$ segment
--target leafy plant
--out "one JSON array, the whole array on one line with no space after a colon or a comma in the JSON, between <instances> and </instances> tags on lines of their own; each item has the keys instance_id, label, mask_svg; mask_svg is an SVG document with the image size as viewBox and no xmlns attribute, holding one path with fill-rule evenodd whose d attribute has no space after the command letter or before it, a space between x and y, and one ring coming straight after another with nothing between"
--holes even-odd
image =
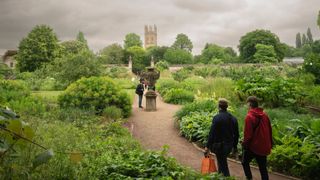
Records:
<instances>
[{"instance_id":1,"label":"leafy plant","mask_svg":"<svg viewBox=\"0 0 320 180\"><path fill-rule=\"evenodd\" d=\"M175 104L185 104L193 101L194 99L194 94L192 92L182 89L171 89L165 94L164 99L165 102Z\"/></svg>"},{"instance_id":2,"label":"leafy plant","mask_svg":"<svg viewBox=\"0 0 320 180\"><path fill-rule=\"evenodd\" d=\"M129 96L126 92L120 91L120 88L116 85L112 79L105 77L92 77L90 78L83 78L72 84L67 88L65 92L58 96L58 100L61 107L66 107L70 106L84 108L89 108L93 107L97 112L101 113L105 107L110 106L115 106L121 109L124 117L128 117L131 112L131 105L132 103Z\"/></svg>"}]
</instances>

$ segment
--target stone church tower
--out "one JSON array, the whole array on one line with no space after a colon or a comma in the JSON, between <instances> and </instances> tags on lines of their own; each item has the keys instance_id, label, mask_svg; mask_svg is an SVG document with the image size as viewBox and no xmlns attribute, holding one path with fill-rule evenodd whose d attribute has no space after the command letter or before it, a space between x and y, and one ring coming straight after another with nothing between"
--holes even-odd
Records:
<instances>
[{"instance_id":1,"label":"stone church tower","mask_svg":"<svg viewBox=\"0 0 320 180\"><path fill-rule=\"evenodd\" d=\"M144 45L146 49L147 48L153 46L157 46L157 28L155 24L154 27L145 25L145 41Z\"/></svg>"}]
</instances>

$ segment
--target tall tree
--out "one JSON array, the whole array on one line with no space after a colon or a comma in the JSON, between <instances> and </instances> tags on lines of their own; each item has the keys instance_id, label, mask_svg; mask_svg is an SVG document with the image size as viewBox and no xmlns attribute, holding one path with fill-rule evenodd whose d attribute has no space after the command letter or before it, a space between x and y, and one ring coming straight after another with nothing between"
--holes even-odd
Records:
<instances>
[{"instance_id":1,"label":"tall tree","mask_svg":"<svg viewBox=\"0 0 320 180\"><path fill-rule=\"evenodd\" d=\"M192 54L188 51L186 51L182 49L177 49L169 48L164 55L164 59L171 64L189 64L193 63L193 58Z\"/></svg>"},{"instance_id":2,"label":"tall tree","mask_svg":"<svg viewBox=\"0 0 320 180\"><path fill-rule=\"evenodd\" d=\"M79 53L85 50L88 50L86 44L83 43L77 40L68 40L70 41L65 41L61 43L62 47L62 51L64 55L74 55Z\"/></svg>"},{"instance_id":3,"label":"tall tree","mask_svg":"<svg viewBox=\"0 0 320 180\"><path fill-rule=\"evenodd\" d=\"M301 48L302 46L301 37L300 33L297 33L296 38L296 48Z\"/></svg>"},{"instance_id":4,"label":"tall tree","mask_svg":"<svg viewBox=\"0 0 320 180\"><path fill-rule=\"evenodd\" d=\"M134 73L138 73L142 71L145 67L149 65L145 60L145 57L146 53L144 49L142 47L138 46L131 46L133 47L129 47L126 51L127 51L127 55L128 57L131 56L133 65L132 70Z\"/></svg>"},{"instance_id":5,"label":"tall tree","mask_svg":"<svg viewBox=\"0 0 320 180\"><path fill-rule=\"evenodd\" d=\"M302 39L302 46L303 46L308 43L308 42L307 38L305 34L303 34Z\"/></svg>"},{"instance_id":6,"label":"tall tree","mask_svg":"<svg viewBox=\"0 0 320 180\"><path fill-rule=\"evenodd\" d=\"M311 31L309 27L308 26L307 35L307 39L308 43L311 43L309 44L313 43L313 39Z\"/></svg>"},{"instance_id":7,"label":"tall tree","mask_svg":"<svg viewBox=\"0 0 320 180\"><path fill-rule=\"evenodd\" d=\"M134 33L130 33L125 36L124 44L124 48L127 49L131 47L136 46L142 47L142 42L139 35L138 35Z\"/></svg>"},{"instance_id":8,"label":"tall tree","mask_svg":"<svg viewBox=\"0 0 320 180\"><path fill-rule=\"evenodd\" d=\"M318 25L320 29L320 12L319 10L317 23Z\"/></svg>"},{"instance_id":9,"label":"tall tree","mask_svg":"<svg viewBox=\"0 0 320 180\"><path fill-rule=\"evenodd\" d=\"M101 62L103 63L110 64L119 64L123 63L124 53L124 51L122 47L118 44L112 44L102 49L99 53Z\"/></svg>"},{"instance_id":10,"label":"tall tree","mask_svg":"<svg viewBox=\"0 0 320 180\"><path fill-rule=\"evenodd\" d=\"M193 45L191 41L188 37L187 35L181 33L177 35L176 40L172 46L172 48L176 49L180 49L185 50L189 52L191 52L193 47Z\"/></svg>"},{"instance_id":11,"label":"tall tree","mask_svg":"<svg viewBox=\"0 0 320 180\"><path fill-rule=\"evenodd\" d=\"M270 45L258 44L257 43L256 48L257 50L255 54L254 53L254 58L255 62L259 63L263 63L268 62L273 63L277 62L277 58L276 54L274 50L274 47Z\"/></svg>"},{"instance_id":12,"label":"tall tree","mask_svg":"<svg viewBox=\"0 0 320 180\"><path fill-rule=\"evenodd\" d=\"M87 49L89 49L88 45L87 40L86 40L84 35L83 32L79 31L79 33L77 35L76 40L78 40L78 41L83 43Z\"/></svg>"},{"instance_id":13,"label":"tall tree","mask_svg":"<svg viewBox=\"0 0 320 180\"><path fill-rule=\"evenodd\" d=\"M256 30L251 32L250 32L245 35L241 37L240 42L239 49L240 53L240 57L243 63L244 62L250 62L248 63L254 62L254 57L253 57L256 51L256 44L260 44L269 45L273 46L277 56L277 59L281 62L284 56L284 50L285 50L279 40L278 36L271 32L267 30Z\"/></svg>"},{"instance_id":14,"label":"tall tree","mask_svg":"<svg viewBox=\"0 0 320 180\"><path fill-rule=\"evenodd\" d=\"M58 40L56 35L51 27L44 25L38 25L33 28L31 32L24 38L21 41L18 48L18 52L16 56L16 59L18 63L17 67L21 72L26 71L34 71L42 66L43 64L51 62L57 57L61 56L61 47L58 43Z\"/></svg>"}]
</instances>

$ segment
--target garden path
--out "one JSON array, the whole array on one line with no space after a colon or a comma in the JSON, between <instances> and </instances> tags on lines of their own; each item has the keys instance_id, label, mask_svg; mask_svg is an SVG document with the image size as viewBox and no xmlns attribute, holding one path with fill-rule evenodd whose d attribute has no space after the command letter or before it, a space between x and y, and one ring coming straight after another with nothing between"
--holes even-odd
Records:
<instances>
[{"instance_id":1,"label":"garden path","mask_svg":"<svg viewBox=\"0 0 320 180\"><path fill-rule=\"evenodd\" d=\"M169 147L168 155L177 159L178 162L184 165L192 168L196 170L200 171L201 165L201 160L203 156L203 153L191 143L184 138L179 135L179 131L174 126L174 121L173 117L176 111L178 111L181 106L168 104L164 103L158 95L157 102L157 112L147 112L142 109L139 109L137 103L137 97L135 97L133 108L132 115L129 119L127 126L130 130L133 136L140 141L142 145L145 149L154 150L161 150L164 145L168 145ZM237 179L245 179L245 178L241 164L229 160L228 164L231 175L238 177ZM288 179L288 178L275 174L270 173L269 176L271 180L279 180ZM254 179L260 179L260 175L258 169L251 168L253 173ZM145 99L143 101L145 104Z\"/></svg>"}]
</instances>

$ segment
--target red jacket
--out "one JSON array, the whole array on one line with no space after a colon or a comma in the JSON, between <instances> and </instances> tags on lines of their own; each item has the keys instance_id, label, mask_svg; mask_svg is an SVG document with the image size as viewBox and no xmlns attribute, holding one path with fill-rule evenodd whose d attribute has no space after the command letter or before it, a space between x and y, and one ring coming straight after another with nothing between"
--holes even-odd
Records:
<instances>
[{"instance_id":1,"label":"red jacket","mask_svg":"<svg viewBox=\"0 0 320 180\"><path fill-rule=\"evenodd\" d=\"M268 116L264 113L262 108L251 108L248 113L245 119L244 134L244 139L242 144L244 148L246 148L258 155L265 156L269 154L270 154L272 146L272 130L270 121Z\"/></svg>"}]
</instances>

